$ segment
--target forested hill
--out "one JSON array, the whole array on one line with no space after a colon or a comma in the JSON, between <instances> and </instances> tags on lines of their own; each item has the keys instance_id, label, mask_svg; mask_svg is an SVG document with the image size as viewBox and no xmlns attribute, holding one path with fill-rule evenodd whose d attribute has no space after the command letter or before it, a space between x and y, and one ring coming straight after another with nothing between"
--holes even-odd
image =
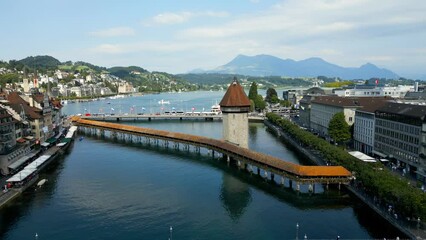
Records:
<instances>
[{"instance_id":1,"label":"forested hill","mask_svg":"<svg viewBox=\"0 0 426 240\"><path fill-rule=\"evenodd\" d=\"M49 56L32 56L16 61L16 64L26 66L30 69L41 69L45 70L50 69L48 70L56 69L61 63L59 60L53 57Z\"/></svg>"}]
</instances>

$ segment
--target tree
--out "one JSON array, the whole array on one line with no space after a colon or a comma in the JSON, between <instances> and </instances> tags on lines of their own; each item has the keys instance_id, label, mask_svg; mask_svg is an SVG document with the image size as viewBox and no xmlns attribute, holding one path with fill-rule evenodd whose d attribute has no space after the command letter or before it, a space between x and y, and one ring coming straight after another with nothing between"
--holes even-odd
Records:
<instances>
[{"instance_id":1,"label":"tree","mask_svg":"<svg viewBox=\"0 0 426 240\"><path fill-rule=\"evenodd\" d=\"M256 109L259 110L264 110L266 107L266 103L263 99L263 98L261 95L257 95L256 99L254 100L255 106Z\"/></svg>"},{"instance_id":2,"label":"tree","mask_svg":"<svg viewBox=\"0 0 426 240\"><path fill-rule=\"evenodd\" d=\"M255 109L255 105L254 101L250 99L250 112L253 112Z\"/></svg>"},{"instance_id":3,"label":"tree","mask_svg":"<svg viewBox=\"0 0 426 240\"><path fill-rule=\"evenodd\" d=\"M292 103L288 100L280 100L280 106L284 107L288 107L292 106Z\"/></svg>"},{"instance_id":4,"label":"tree","mask_svg":"<svg viewBox=\"0 0 426 240\"><path fill-rule=\"evenodd\" d=\"M258 94L257 90L257 86L256 82L252 82L252 83L250 87L248 98L256 102L256 101Z\"/></svg>"},{"instance_id":5,"label":"tree","mask_svg":"<svg viewBox=\"0 0 426 240\"><path fill-rule=\"evenodd\" d=\"M343 112L339 112L334 115L330 121L329 126L329 136L333 138L335 142L339 143L343 143L347 142L350 138L351 137L350 128L345 119L344 113Z\"/></svg>"},{"instance_id":6,"label":"tree","mask_svg":"<svg viewBox=\"0 0 426 240\"><path fill-rule=\"evenodd\" d=\"M275 97L274 101L275 99L275 102L278 98L276 90L273 88L268 88L266 92L266 94L265 101L269 103L273 103L272 102L273 97Z\"/></svg>"}]
</instances>

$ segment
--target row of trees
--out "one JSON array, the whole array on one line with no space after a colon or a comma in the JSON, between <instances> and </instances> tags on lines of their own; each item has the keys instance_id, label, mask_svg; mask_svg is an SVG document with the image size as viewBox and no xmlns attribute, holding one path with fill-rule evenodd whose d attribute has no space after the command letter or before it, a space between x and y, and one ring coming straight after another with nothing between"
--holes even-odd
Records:
<instances>
[{"instance_id":1,"label":"row of trees","mask_svg":"<svg viewBox=\"0 0 426 240\"><path fill-rule=\"evenodd\" d=\"M249 98L251 102L251 106L250 110L253 111L255 110L260 111L264 110L266 107L267 103L272 104L278 104L278 102L281 106L290 107L292 103L286 100L280 100L278 96L277 91L273 88L269 88L267 89L265 99L259 94L258 95L257 84L256 82L252 82L251 86L250 86L248 98Z\"/></svg>"},{"instance_id":2,"label":"row of trees","mask_svg":"<svg viewBox=\"0 0 426 240\"><path fill-rule=\"evenodd\" d=\"M343 149L330 144L326 141L317 137L311 133L301 129L296 125L288 120L282 118L276 114L272 113L267 113L268 120L280 127L295 139L299 141L302 145L319 152L324 159L335 165L340 165L346 168L353 173L359 186L364 187L366 192L377 197L377 200L383 203L392 205L399 214L408 217L419 217L426 220L426 195L419 189L410 185L408 181L392 174L388 169L383 167L380 163L364 163L349 154Z\"/></svg>"}]
</instances>

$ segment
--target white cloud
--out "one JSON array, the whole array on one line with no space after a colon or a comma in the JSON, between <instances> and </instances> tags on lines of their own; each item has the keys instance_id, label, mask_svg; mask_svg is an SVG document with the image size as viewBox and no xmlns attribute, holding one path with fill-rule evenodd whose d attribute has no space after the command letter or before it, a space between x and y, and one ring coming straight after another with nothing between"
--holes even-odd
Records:
<instances>
[{"instance_id":1,"label":"white cloud","mask_svg":"<svg viewBox=\"0 0 426 240\"><path fill-rule=\"evenodd\" d=\"M179 13L168 12L162 13L155 16L149 21L144 25L146 25L150 26L151 25L162 25L162 24L166 25L179 24L187 22L193 18L206 17L221 18L226 17L229 15L227 12L219 11L218 12L214 11L192 12L184 11L186 12L177 12Z\"/></svg>"},{"instance_id":2,"label":"white cloud","mask_svg":"<svg viewBox=\"0 0 426 240\"><path fill-rule=\"evenodd\" d=\"M403 65L418 69L426 60L424 45L426 41L426 2L422 0L413 0L409 3L402 1L368 0L286 0L269 8L250 13L234 14L228 19L229 13L209 11L164 12L147 21L152 25L164 25L181 24L197 20L196 27L167 29L168 39L159 40L164 33L160 28L156 28L149 36L132 43L99 45L91 50L98 53L113 54L118 58L128 55L148 56L154 66L162 66L171 59L180 59L169 65L174 69L162 68L163 71L182 72L196 68L210 69L226 63L238 54L254 55L259 54L270 54L278 57L299 60L311 57L321 57L328 61L344 66L359 66L368 61L373 63L377 62L394 71L401 71ZM210 17L208 24L204 24L203 18ZM217 17L223 18L216 22Z\"/></svg>"},{"instance_id":3,"label":"white cloud","mask_svg":"<svg viewBox=\"0 0 426 240\"><path fill-rule=\"evenodd\" d=\"M127 36L131 36L135 35L135 32L133 28L127 27L115 27L117 28L112 28L90 32L89 34L93 36L100 37L116 37Z\"/></svg>"}]
</instances>

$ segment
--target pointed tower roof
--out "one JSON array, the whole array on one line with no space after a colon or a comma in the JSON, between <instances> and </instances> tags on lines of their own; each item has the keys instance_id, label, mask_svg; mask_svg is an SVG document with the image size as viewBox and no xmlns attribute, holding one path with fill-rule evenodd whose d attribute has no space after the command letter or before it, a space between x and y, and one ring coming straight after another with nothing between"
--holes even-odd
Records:
<instances>
[{"instance_id":1,"label":"pointed tower roof","mask_svg":"<svg viewBox=\"0 0 426 240\"><path fill-rule=\"evenodd\" d=\"M227 91L219 104L221 108L226 107L248 107L251 105L249 99L244 91L244 90L237 80L237 79L238 78L234 77L233 81L229 87L228 87Z\"/></svg>"}]
</instances>

